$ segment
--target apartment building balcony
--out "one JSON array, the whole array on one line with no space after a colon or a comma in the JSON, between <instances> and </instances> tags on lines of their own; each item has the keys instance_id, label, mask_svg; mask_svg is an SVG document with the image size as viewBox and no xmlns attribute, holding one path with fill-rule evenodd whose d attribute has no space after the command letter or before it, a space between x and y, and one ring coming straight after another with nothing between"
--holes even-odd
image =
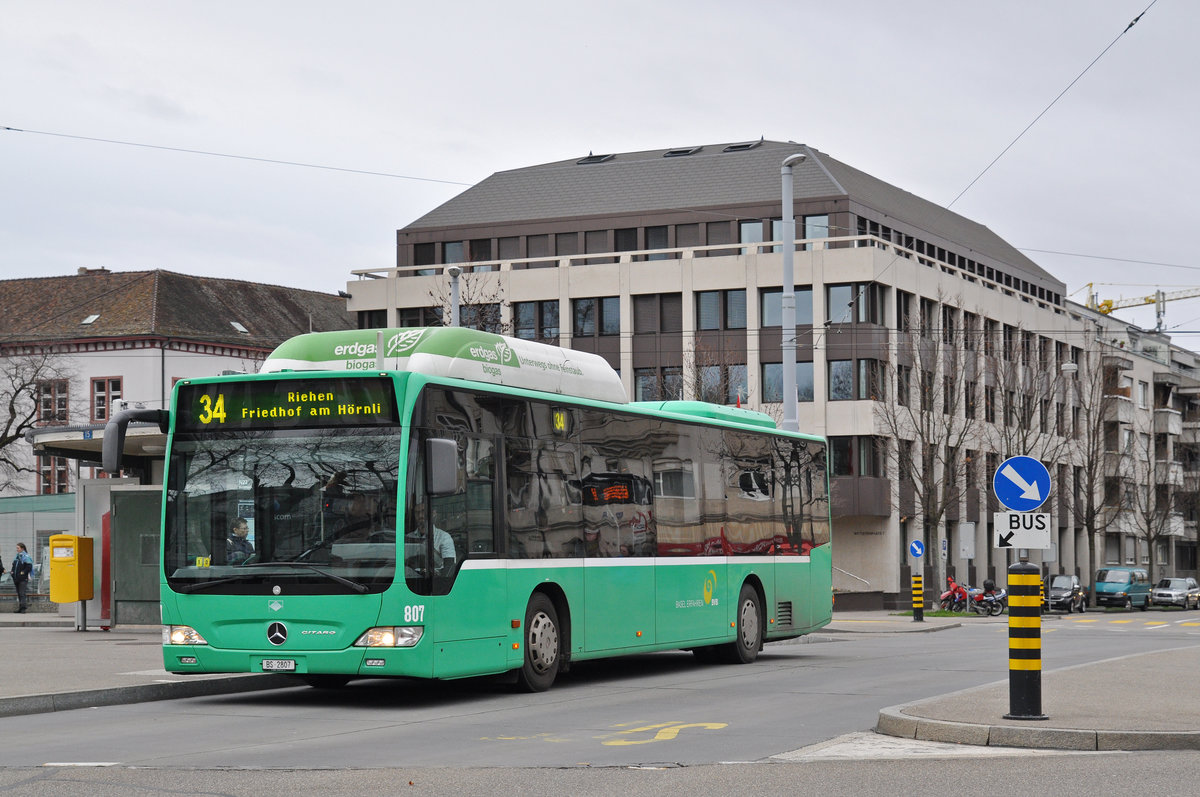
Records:
<instances>
[{"instance_id":1,"label":"apartment building balcony","mask_svg":"<svg viewBox=\"0 0 1200 797\"><path fill-rule=\"evenodd\" d=\"M1194 413L1190 413L1182 417L1181 424L1180 443L1194 445L1200 445L1200 416Z\"/></svg>"},{"instance_id":2,"label":"apartment building balcony","mask_svg":"<svg viewBox=\"0 0 1200 797\"><path fill-rule=\"evenodd\" d=\"M1154 433L1158 434L1181 435L1183 430L1183 416L1181 412L1177 410L1166 408L1159 408L1154 410Z\"/></svg>"},{"instance_id":3,"label":"apartment building balcony","mask_svg":"<svg viewBox=\"0 0 1200 797\"><path fill-rule=\"evenodd\" d=\"M1184 483L1184 472L1182 463L1175 461L1158 460L1155 464L1155 484L1158 485L1176 487L1182 487Z\"/></svg>"},{"instance_id":4,"label":"apartment building balcony","mask_svg":"<svg viewBox=\"0 0 1200 797\"><path fill-rule=\"evenodd\" d=\"M1117 451L1106 451L1103 455L1104 458L1103 465L1104 478L1123 478L1127 469L1128 457L1125 453Z\"/></svg>"},{"instance_id":5,"label":"apartment building balcony","mask_svg":"<svg viewBox=\"0 0 1200 797\"><path fill-rule=\"evenodd\" d=\"M1108 423L1132 424L1134 419L1134 403L1130 397L1128 388L1114 388L1111 392L1105 395L1104 402L1103 422Z\"/></svg>"}]
</instances>

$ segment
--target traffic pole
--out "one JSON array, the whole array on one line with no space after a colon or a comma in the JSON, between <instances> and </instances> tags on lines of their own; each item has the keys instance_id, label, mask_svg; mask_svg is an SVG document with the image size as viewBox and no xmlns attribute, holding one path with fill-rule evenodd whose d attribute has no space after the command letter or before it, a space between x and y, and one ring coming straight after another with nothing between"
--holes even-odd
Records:
<instances>
[{"instance_id":1,"label":"traffic pole","mask_svg":"<svg viewBox=\"0 0 1200 797\"><path fill-rule=\"evenodd\" d=\"M912 582L912 596L913 618L914 622L923 622L923 575L913 574L911 578Z\"/></svg>"},{"instance_id":2,"label":"traffic pole","mask_svg":"<svg viewBox=\"0 0 1200 797\"><path fill-rule=\"evenodd\" d=\"M1009 601L1009 634L1010 710L1003 718L1017 720L1045 720L1049 718L1041 713L1041 625L1042 605L1040 593L1041 581L1039 568L1024 559L1008 568Z\"/></svg>"}]
</instances>

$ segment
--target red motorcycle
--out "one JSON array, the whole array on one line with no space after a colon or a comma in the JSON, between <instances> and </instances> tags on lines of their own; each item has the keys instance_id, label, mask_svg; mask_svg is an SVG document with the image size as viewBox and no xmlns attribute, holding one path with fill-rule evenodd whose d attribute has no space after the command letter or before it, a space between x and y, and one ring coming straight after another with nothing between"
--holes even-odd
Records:
<instances>
[{"instance_id":1,"label":"red motorcycle","mask_svg":"<svg viewBox=\"0 0 1200 797\"><path fill-rule=\"evenodd\" d=\"M948 576L948 589L940 596L940 606L943 611L965 612L970 600L968 587L957 584L953 576Z\"/></svg>"}]
</instances>

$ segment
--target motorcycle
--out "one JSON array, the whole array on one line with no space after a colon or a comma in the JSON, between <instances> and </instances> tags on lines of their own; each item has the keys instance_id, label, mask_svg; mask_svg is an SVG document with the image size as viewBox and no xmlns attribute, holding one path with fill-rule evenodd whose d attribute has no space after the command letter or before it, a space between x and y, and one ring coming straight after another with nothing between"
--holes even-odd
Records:
<instances>
[{"instance_id":1,"label":"motorcycle","mask_svg":"<svg viewBox=\"0 0 1200 797\"><path fill-rule=\"evenodd\" d=\"M982 615L999 616L1007 607L1007 593L1005 589L996 589L994 582L989 579L984 581L984 587L969 590L970 600L969 606L972 612Z\"/></svg>"},{"instance_id":2,"label":"motorcycle","mask_svg":"<svg viewBox=\"0 0 1200 797\"><path fill-rule=\"evenodd\" d=\"M968 588L955 582L954 577L947 577L948 589L940 595L940 608L945 611L965 612L970 602Z\"/></svg>"}]
</instances>

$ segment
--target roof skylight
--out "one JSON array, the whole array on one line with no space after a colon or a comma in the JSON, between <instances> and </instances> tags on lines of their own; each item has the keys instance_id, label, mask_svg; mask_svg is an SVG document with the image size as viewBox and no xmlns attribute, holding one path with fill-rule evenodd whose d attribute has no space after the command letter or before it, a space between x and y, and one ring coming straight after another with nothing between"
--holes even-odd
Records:
<instances>
[{"instance_id":1,"label":"roof skylight","mask_svg":"<svg viewBox=\"0 0 1200 797\"><path fill-rule=\"evenodd\" d=\"M239 322L235 321L231 321L230 324L237 332L245 334L249 334L249 330L245 326Z\"/></svg>"},{"instance_id":2,"label":"roof skylight","mask_svg":"<svg viewBox=\"0 0 1200 797\"><path fill-rule=\"evenodd\" d=\"M81 321L81 325L89 325L95 322L101 316L98 314L90 314Z\"/></svg>"},{"instance_id":3,"label":"roof skylight","mask_svg":"<svg viewBox=\"0 0 1200 797\"><path fill-rule=\"evenodd\" d=\"M611 160L615 157L615 154L604 154L596 155L589 152L588 156L576 162L579 165L583 165L601 163Z\"/></svg>"}]
</instances>

